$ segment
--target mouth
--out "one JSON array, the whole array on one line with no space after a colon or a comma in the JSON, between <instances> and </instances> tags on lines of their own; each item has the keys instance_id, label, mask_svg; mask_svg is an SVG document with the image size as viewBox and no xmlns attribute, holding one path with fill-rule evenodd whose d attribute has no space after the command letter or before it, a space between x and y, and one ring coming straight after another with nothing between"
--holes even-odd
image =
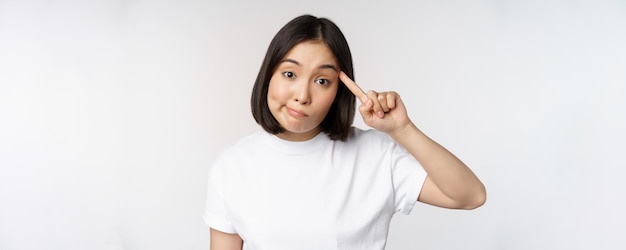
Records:
<instances>
[{"instance_id":1,"label":"mouth","mask_svg":"<svg viewBox=\"0 0 626 250\"><path fill-rule=\"evenodd\" d=\"M302 118L309 116L307 114L301 111L293 109L292 108L286 107L288 113L295 117Z\"/></svg>"}]
</instances>

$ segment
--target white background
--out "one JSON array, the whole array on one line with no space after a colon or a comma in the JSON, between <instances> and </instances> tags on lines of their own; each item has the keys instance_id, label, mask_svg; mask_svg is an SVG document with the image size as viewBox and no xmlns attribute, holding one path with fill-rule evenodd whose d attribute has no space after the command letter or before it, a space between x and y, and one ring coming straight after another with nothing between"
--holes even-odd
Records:
<instances>
[{"instance_id":1,"label":"white background","mask_svg":"<svg viewBox=\"0 0 626 250\"><path fill-rule=\"evenodd\" d=\"M0 0L0 250L55 249L131 250L208 249L208 232L202 220L207 170L220 149L259 129L249 113L249 94L269 41L283 24L305 12L331 18L344 31L354 54L356 80L364 89L395 90L401 94L416 125L464 160L484 182L489 193L486 205L475 211L456 211L418 205L410 216L395 216L386 249L625 249L626 228L626 159L626 1L506 1L380 1L374 4L361 1L163 1L22 1ZM359 116L357 126L363 126Z\"/></svg>"}]
</instances>

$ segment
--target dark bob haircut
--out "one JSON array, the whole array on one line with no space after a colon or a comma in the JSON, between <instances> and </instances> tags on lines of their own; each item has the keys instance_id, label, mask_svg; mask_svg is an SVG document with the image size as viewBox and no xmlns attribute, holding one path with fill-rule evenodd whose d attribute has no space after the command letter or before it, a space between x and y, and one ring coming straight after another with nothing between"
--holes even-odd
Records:
<instances>
[{"instance_id":1,"label":"dark bob haircut","mask_svg":"<svg viewBox=\"0 0 626 250\"><path fill-rule=\"evenodd\" d=\"M344 35L333 22L325 18L319 18L309 15L302 15L292 20L279 30L272 40L267 51L254 85L251 98L251 107L254 120L269 133L276 134L286 131L273 116L269 109L267 99L270 80L278 64L293 47L301 42L313 40L322 42L327 45L334 55L338 63L341 71L345 72L350 78L354 79L352 58L350 50ZM355 97L345 85L340 81L336 96L326 116L320 125L321 131L325 133L333 140L346 141L351 134L355 110Z\"/></svg>"}]
</instances>

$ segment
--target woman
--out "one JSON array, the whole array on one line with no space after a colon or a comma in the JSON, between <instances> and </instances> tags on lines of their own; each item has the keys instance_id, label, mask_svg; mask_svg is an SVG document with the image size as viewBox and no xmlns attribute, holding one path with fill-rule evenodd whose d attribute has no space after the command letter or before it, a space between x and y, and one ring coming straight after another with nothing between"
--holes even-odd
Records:
<instances>
[{"instance_id":1,"label":"woman","mask_svg":"<svg viewBox=\"0 0 626 250\"><path fill-rule=\"evenodd\" d=\"M254 119L264 130L244 138L221 153L211 169L205 220L210 227L211 249L384 249L391 218L397 211L408 215L416 201L446 208L471 209L481 206L485 202L486 194L484 186L468 167L456 157L423 133L411 122L400 96L394 92L363 92L354 81L351 53L345 38L337 26L328 19L304 15L294 19L284 26L272 40L253 88L251 103ZM359 111L365 123L375 129L363 130L352 127L357 97L360 102Z\"/></svg>"}]
</instances>

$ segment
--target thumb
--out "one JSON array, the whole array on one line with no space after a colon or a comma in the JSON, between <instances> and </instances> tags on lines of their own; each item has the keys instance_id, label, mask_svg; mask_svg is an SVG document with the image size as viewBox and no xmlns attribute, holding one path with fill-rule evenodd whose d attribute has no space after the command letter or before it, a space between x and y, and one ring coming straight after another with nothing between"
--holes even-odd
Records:
<instances>
[{"instance_id":1,"label":"thumb","mask_svg":"<svg viewBox=\"0 0 626 250\"><path fill-rule=\"evenodd\" d=\"M369 119L373 114L373 101L369 99L368 99L359 107L359 111L364 119Z\"/></svg>"}]
</instances>

